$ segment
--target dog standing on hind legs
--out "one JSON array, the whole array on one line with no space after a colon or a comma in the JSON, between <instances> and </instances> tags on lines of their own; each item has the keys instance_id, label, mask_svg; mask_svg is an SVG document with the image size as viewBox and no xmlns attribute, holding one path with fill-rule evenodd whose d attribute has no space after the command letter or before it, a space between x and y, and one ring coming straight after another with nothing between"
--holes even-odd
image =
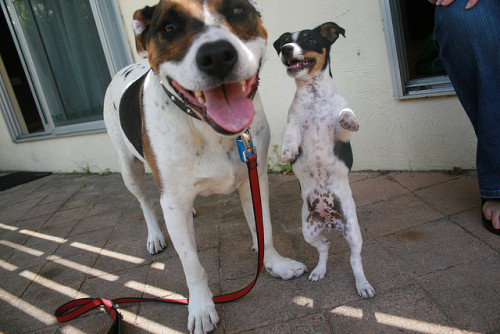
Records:
<instances>
[{"instance_id":1,"label":"dog standing on hind legs","mask_svg":"<svg viewBox=\"0 0 500 334\"><path fill-rule=\"evenodd\" d=\"M350 263L355 277L358 294L364 298L374 297L374 290L365 277L361 259L362 238L357 218L355 205L349 184L348 174L352 166L353 158L349 140L351 132L358 130L357 118L345 100L336 89L330 68L329 54L331 46L345 31L335 23L329 22L321 25L312 30L305 30L293 33L285 33L273 44L282 62L286 66L288 75L295 79L297 90L288 114L288 123L283 132L283 140L280 154L281 160L285 163L291 162L293 169L299 180L303 202L302 213L302 230L304 239L319 251L319 260L315 269L310 273L309 281L317 281L323 279L326 273L326 267L330 242L322 235L323 229L334 227L342 232L351 249Z\"/></svg>"},{"instance_id":2,"label":"dog standing on hind legs","mask_svg":"<svg viewBox=\"0 0 500 334\"><path fill-rule=\"evenodd\" d=\"M274 248L270 218L266 160L270 134L268 125L257 90L259 70L266 50L267 32L260 19L260 8L256 0L161 0L158 4L135 12L133 24L139 54L148 58L150 66L135 63L123 69L114 77L107 90L104 105L104 119L109 136L118 153L123 179L128 189L139 201L144 214L148 232L147 249L152 254L160 252L166 245L151 200L146 196L144 180L144 163L149 165L161 194L160 202L169 235L182 263L189 291L188 330L195 333L205 333L213 330L219 319L208 284L207 275L199 260L194 231L192 211L196 195L229 194L238 189L245 216L251 231L254 249L258 249L254 222L252 201L246 165L240 161L236 137L251 126L258 157L258 165L264 228L264 266L271 275L286 279L300 276L306 269L303 264L281 256Z\"/></svg>"}]
</instances>

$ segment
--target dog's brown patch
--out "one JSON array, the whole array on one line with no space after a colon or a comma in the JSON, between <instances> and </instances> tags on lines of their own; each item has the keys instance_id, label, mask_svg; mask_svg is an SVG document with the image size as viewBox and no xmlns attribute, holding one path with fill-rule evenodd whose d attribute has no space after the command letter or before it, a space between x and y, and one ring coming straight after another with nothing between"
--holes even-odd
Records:
<instances>
[{"instance_id":1,"label":"dog's brown patch","mask_svg":"<svg viewBox=\"0 0 500 334\"><path fill-rule=\"evenodd\" d=\"M208 2L207 6L210 12L218 14L216 15L221 15L225 18L226 22L221 25L225 27L242 40L249 40L260 37L266 40L268 36L259 14L253 5L245 0L213 0Z\"/></svg>"},{"instance_id":2,"label":"dog's brown patch","mask_svg":"<svg viewBox=\"0 0 500 334\"><path fill-rule=\"evenodd\" d=\"M174 0L170 1L164 1L160 3L155 11L149 30L147 40L148 59L153 70L157 71L161 62L168 61L180 61L184 57L191 46L195 36L204 30L203 15L203 8L200 1L187 1Z\"/></svg>"},{"instance_id":3,"label":"dog's brown patch","mask_svg":"<svg viewBox=\"0 0 500 334\"><path fill-rule=\"evenodd\" d=\"M309 73L312 74L321 71L324 67L326 63L327 59L327 51L324 47L321 54L319 53L311 51L309 52L305 52L303 56L307 59L312 59L313 57L316 61L316 64L311 69Z\"/></svg>"},{"instance_id":4,"label":"dog's brown patch","mask_svg":"<svg viewBox=\"0 0 500 334\"><path fill-rule=\"evenodd\" d=\"M160 175L159 170L153 150L151 144L149 136L145 126L144 120L143 118L142 127L142 138L144 157L152 171L157 187L161 193L163 189L160 179Z\"/></svg>"}]
</instances>

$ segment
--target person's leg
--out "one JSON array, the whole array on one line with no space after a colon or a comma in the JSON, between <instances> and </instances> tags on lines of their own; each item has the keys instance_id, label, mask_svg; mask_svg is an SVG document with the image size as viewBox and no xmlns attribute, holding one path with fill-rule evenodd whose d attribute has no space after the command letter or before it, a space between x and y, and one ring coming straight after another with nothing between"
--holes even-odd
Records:
<instances>
[{"instance_id":1,"label":"person's leg","mask_svg":"<svg viewBox=\"0 0 500 334\"><path fill-rule=\"evenodd\" d=\"M483 0L478 2L470 11L465 9L466 0L457 0L449 6L436 6L435 37L440 49L440 56L454 86L458 97L471 121L478 139L476 163L479 181L480 193L484 200L483 213L491 226L492 222L495 227L500 227L497 223L500 219L500 202L493 199L500 200L500 37L500 2Z\"/></svg>"}]
</instances>

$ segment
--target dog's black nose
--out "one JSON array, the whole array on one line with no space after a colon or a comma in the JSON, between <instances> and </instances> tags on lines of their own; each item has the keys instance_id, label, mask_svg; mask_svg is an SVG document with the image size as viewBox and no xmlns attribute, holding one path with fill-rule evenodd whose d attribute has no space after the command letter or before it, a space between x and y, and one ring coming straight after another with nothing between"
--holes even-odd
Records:
<instances>
[{"instance_id":1,"label":"dog's black nose","mask_svg":"<svg viewBox=\"0 0 500 334\"><path fill-rule=\"evenodd\" d=\"M229 73L232 70L238 59L238 55L236 50L232 44L223 40L218 40L220 41L210 42L202 45L198 51L196 58L197 64L200 70L205 73L212 76L223 77Z\"/></svg>"},{"instance_id":2,"label":"dog's black nose","mask_svg":"<svg viewBox=\"0 0 500 334\"><path fill-rule=\"evenodd\" d=\"M293 53L293 46L289 45L285 45L284 47L283 45L282 52L284 56L291 56Z\"/></svg>"}]
</instances>

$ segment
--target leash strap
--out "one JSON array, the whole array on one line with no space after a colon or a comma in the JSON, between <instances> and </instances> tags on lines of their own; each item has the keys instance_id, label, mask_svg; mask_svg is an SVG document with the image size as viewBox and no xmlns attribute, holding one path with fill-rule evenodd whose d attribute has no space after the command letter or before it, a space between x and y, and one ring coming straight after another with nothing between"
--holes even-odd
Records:
<instances>
[{"instance_id":1,"label":"leash strap","mask_svg":"<svg viewBox=\"0 0 500 334\"><path fill-rule=\"evenodd\" d=\"M238 138L238 143L241 158L247 165L251 191L257 235L258 247L258 265L256 275L253 281L243 289L229 294L213 297L214 303L223 303L233 301L243 297L252 290L263 268L264 250L264 238L263 221L259 182L257 168L257 156L248 130ZM189 298L180 299L138 298L132 297L130 298L122 298L111 300L100 298L84 298L71 301L59 307L55 312L56 320L61 323L69 321L91 310L102 306L106 311L114 320L113 324L107 334L121 334L121 321L122 317L118 310L118 305L127 303L138 302L159 302L173 304L181 304L185 305L189 304Z\"/></svg>"}]
</instances>

